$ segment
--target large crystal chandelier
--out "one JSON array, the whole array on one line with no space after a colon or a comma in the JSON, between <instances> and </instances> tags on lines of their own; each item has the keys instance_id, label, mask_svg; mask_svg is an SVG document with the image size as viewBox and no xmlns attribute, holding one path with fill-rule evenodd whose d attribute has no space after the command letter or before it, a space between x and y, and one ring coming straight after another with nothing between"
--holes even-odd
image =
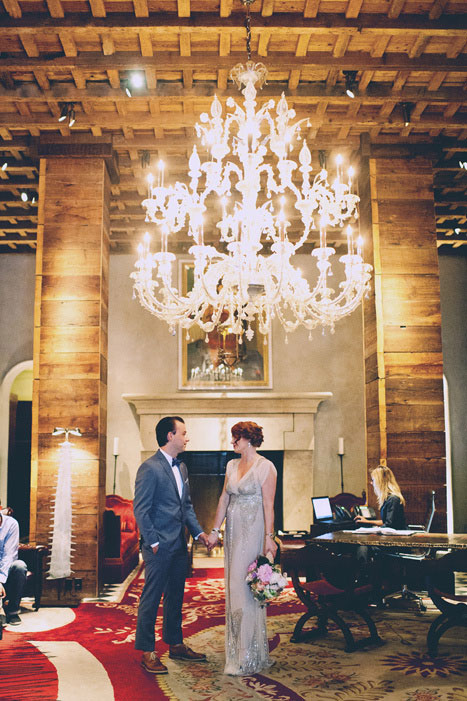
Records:
<instances>
[{"instance_id":1,"label":"large crystal chandelier","mask_svg":"<svg viewBox=\"0 0 467 701\"><path fill-rule=\"evenodd\" d=\"M202 161L195 145L189 160L189 181L165 186L163 163L156 178L148 177L148 197L142 203L146 211L146 221L156 224L160 234L160 251L151 252L148 232L138 248L139 256L132 274L134 289L142 305L157 317L167 322L171 330L184 329L197 325L207 334L220 327L251 340L255 326L262 335L268 334L273 319L277 317L287 333L301 325L310 330L319 325L333 329L336 321L355 310L369 286L371 266L363 262L361 236L355 236L352 225L358 225L358 196L353 191L351 167L344 176L341 158L337 158L335 177L331 185L324 166L313 176L311 151L300 133L304 120L289 124L295 116L283 93L276 106L273 100L266 101L257 111L256 86L262 87L267 75L265 65L248 60L247 64L235 66L229 74L245 96L242 107L230 96L225 104L229 110L224 117L222 103L215 95L209 113L202 113L195 130L208 159ZM186 232L193 242L189 252L193 258L193 286L185 295L176 289L172 275L176 257L169 249L169 240L180 232ZM332 275L331 262L336 250L327 244L327 227L343 228L345 224L347 251L339 259L344 268L337 292L328 283ZM316 279L312 288L300 270L293 265L293 256L314 237L317 243L311 253L317 265ZM300 218L299 236L288 236L291 217ZM290 157L296 143L298 152L298 163ZM216 228L218 238L217 247L210 243ZM206 227L203 219L208 211L210 224Z\"/></svg>"}]
</instances>

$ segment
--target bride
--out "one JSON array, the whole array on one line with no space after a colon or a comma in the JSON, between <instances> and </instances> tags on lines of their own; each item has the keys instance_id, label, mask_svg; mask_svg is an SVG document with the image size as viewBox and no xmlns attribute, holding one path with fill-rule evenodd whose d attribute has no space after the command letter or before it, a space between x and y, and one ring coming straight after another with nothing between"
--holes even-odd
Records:
<instances>
[{"instance_id":1,"label":"bride","mask_svg":"<svg viewBox=\"0 0 467 701\"><path fill-rule=\"evenodd\" d=\"M241 456L227 463L224 486L216 511L214 526L209 537L208 548L212 549L218 542L221 525L226 517L224 546L225 550L226 628L225 650L226 658L224 673L232 675L251 675L272 665L269 655L266 622L266 609L255 600L245 580L248 567L260 553L276 555L277 547L274 538L274 502L277 474L273 463L257 453L256 449L264 442L262 428L252 421L236 423L231 429L233 450Z\"/></svg>"}]
</instances>

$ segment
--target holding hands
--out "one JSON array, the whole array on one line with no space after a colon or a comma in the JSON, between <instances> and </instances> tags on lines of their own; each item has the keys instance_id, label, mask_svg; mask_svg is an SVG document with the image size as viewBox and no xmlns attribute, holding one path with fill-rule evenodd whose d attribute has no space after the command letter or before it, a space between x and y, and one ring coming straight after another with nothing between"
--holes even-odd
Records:
<instances>
[{"instance_id":1,"label":"holding hands","mask_svg":"<svg viewBox=\"0 0 467 701\"><path fill-rule=\"evenodd\" d=\"M207 547L208 547L209 540L208 536L205 532L201 532L203 533L199 534L198 539L201 543Z\"/></svg>"},{"instance_id":2,"label":"holding hands","mask_svg":"<svg viewBox=\"0 0 467 701\"><path fill-rule=\"evenodd\" d=\"M214 528L213 528L211 532L207 537L207 541L206 545L207 545L208 552L211 552L215 546L216 547L219 544L220 540L220 529Z\"/></svg>"}]
</instances>

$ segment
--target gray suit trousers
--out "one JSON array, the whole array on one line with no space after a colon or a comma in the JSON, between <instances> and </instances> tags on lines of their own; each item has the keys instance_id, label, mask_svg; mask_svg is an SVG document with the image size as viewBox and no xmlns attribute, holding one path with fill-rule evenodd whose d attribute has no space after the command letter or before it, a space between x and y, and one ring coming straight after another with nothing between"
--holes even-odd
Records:
<instances>
[{"instance_id":1,"label":"gray suit trousers","mask_svg":"<svg viewBox=\"0 0 467 701\"><path fill-rule=\"evenodd\" d=\"M135 648L144 651L153 651L155 647L155 626L160 600L163 594L163 618L162 639L166 644L175 645L183 642L182 623L182 609L185 583L188 565L186 544L182 533L179 541L181 546L174 550L168 550L160 547L155 555L151 548L143 543L142 551L145 564L145 583L139 603L135 643Z\"/></svg>"}]
</instances>

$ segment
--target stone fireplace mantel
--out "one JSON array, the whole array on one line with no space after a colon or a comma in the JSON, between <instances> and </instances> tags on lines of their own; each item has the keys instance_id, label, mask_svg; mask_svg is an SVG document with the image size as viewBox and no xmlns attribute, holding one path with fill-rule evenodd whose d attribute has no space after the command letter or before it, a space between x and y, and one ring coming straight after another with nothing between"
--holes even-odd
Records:
<instances>
[{"instance_id":1,"label":"stone fireplace mantel","mask_svg":"<svg viewBox=\"0 0 467 701\"><path fill-rule=\"evenodd\" d=\"M284 450L283 493L284 529L308 529L311 521L311 502L313 479L312 461L314 445L314 422L320 402L332 398L332 392L276 393L268 392L213 392L191 391L180 393L153 395L155 396L122 394L123 399L133 406L138 416L143 460L153 453L156 448L154 430L156 424L161 417L168 415L179 415L185 419L190 440L188 449L199 451L231 451L231 428L237 421L252 420L263 426L264 439L263 450Z\"/></svg>"}]
</instances>

